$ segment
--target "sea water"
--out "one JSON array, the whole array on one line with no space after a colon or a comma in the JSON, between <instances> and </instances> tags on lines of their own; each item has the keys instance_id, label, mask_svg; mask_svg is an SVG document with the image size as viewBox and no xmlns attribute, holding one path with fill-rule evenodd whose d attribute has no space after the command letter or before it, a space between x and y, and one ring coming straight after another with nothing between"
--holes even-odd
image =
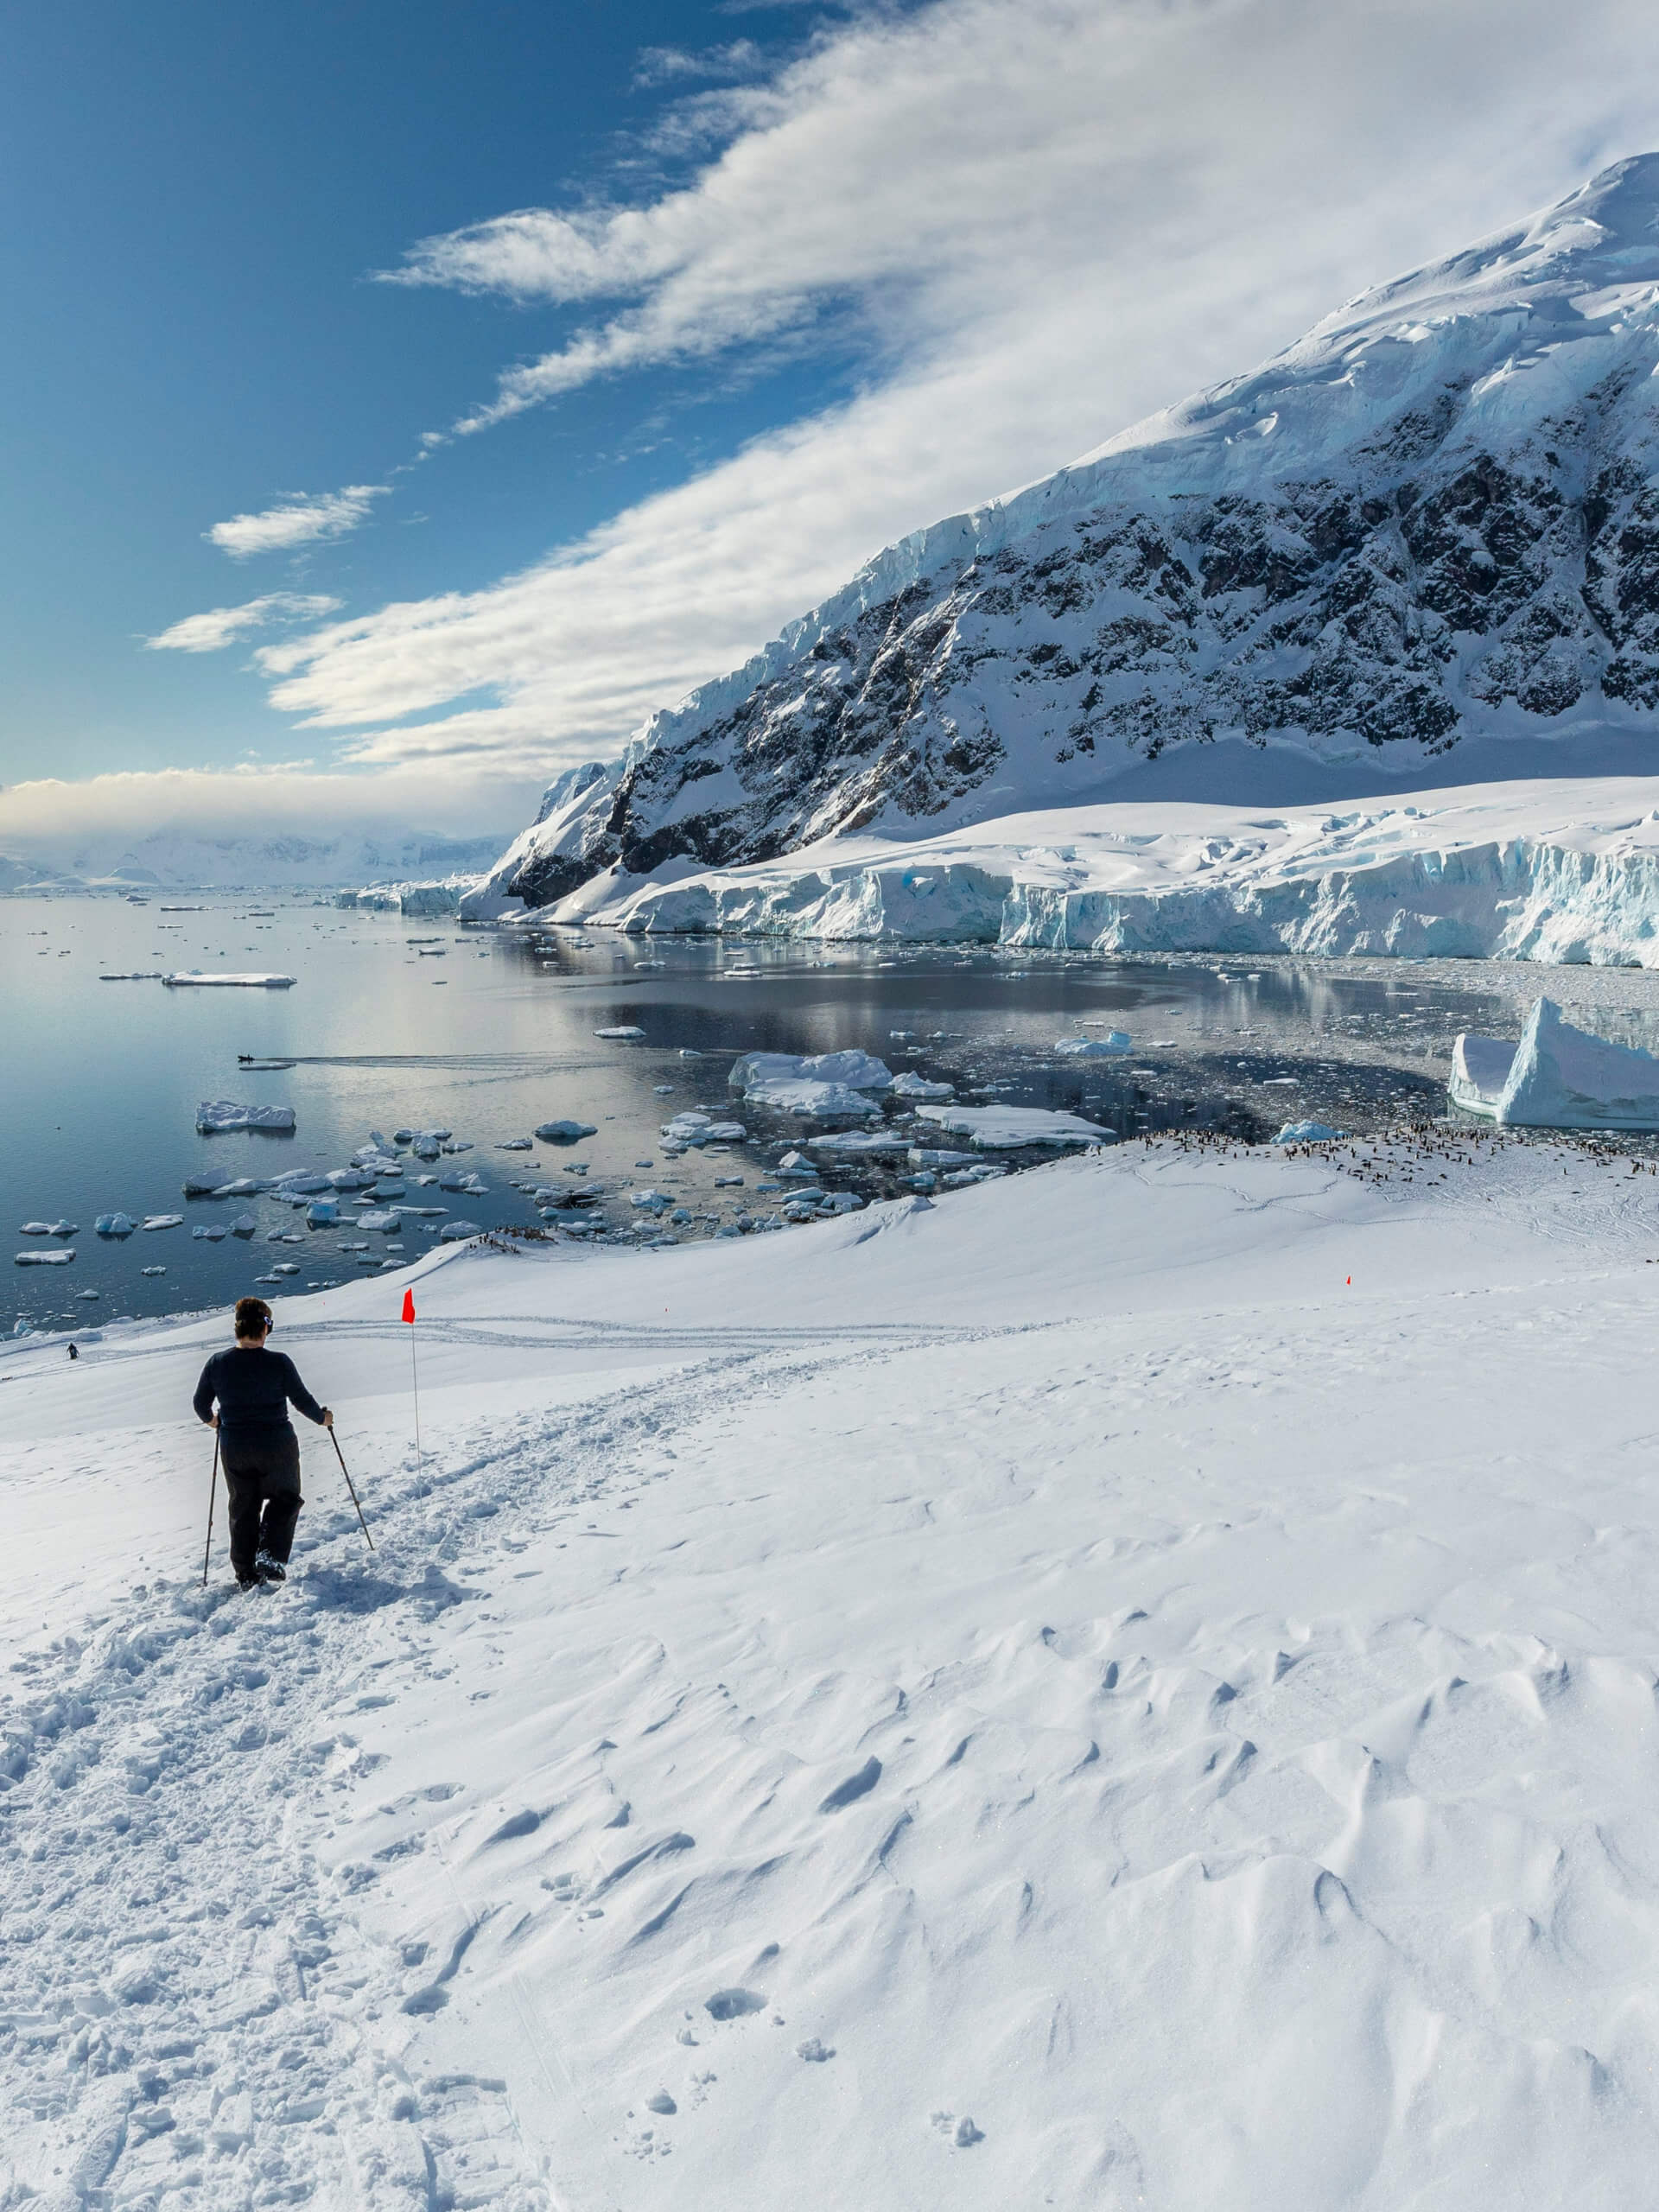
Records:
<instances>
[{"instance_id":1,"label":"sea water","mask_svg":"<svg viewBox=\"0 0 1659 2212\"><path fill-rule=\"evenodd\" d=\"M962 1100L1067 1108L1118 1139L1173 1127L1221 1128L1254 1141L1305 1116L1364 1131L1398 1116L1441 1113L1452 1035L1464 1027L1515 1035L1530 998L1547 988L1575 1018L1625 1043L1659 1045L1659 976L1471 963L1338 963L1216 957L1129 961L1041 952L622 938L610 932L480 931L282 896L154 893L142 906L110 895L0 899L0 1137L3 1141L0 1325L62 1329L229 1302L281 1264L288 1293L404 1267L435 1241L440 1217L389 1236L357 1230L349 1201L340 1227L319 1230L272 1198L186 1200L182 1183L340 1167L376 1129L447 1128L472 1148L431 1165L408 1159L408 1198L493 1230L540 1225L526 1183L599 1192L593 1212L610 1235L648 1238L666 1224L628 1208L629 1191L651 1185L691 1217L667 1232L683 1238L777 1210L787 1191L758 1188L803 1125L745 1108L725 1083L736 1055L753 1049L808 1053L854 1046L956 1087ZM664 1157L658 1128L673 1113L701 1107L744 1122L746 1145ZM197 1104L219 1097L294 1109L294 1135L196 1134ZM291 974L292 989L168 989L158 980L103 982L104 976L194 969ZM16 1234L26 1221L75 1224L70 1265L17 1268L5 1255L60 1244ZM876 1198L905 1187L904 1161L826 1171L823 1182ZM98 1214L182 1214L183 1225L107 1243L92 1233ZM1134 1049L1111 1061L1055 1058L1058 1040L1125 1030ZM578 1146L499 1148L560 1117L594 1123L596 1135ZM443 1193L414 1178L454 1166L478 1172L485 1195ZM255 1217L252 1239L192 1237L246 1212ZM642 1043L601 1039L597 1029L642 1027ZM253 1072L238 1055L294 1062Z\"/></svg>"}]
</instances>

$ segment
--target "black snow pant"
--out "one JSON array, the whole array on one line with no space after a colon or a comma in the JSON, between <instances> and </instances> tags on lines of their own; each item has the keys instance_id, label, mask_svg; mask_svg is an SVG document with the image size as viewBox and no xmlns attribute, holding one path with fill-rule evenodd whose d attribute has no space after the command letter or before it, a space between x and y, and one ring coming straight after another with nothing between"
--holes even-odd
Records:
<instances>
[{"instance_id":1,"label":"black snow pant","mask_svg":"<svg viewBox=\"0 0 1659 2212\"><path fill-rule=\"evenodd\" d=\"M221 1461L226 1482L232 1565L239 1580L252 1574L256 1555L262 1551L284 1565L289 1559L299 1513L304 1502L301 1491L298 1438L291 1428L231 1437L221 1435Z\"/></svg>"}]
</instances>

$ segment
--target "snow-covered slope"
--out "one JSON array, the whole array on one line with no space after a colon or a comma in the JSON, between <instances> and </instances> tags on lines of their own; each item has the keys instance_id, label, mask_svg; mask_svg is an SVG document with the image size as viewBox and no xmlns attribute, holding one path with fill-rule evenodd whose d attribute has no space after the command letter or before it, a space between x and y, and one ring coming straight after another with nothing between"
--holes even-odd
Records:
<instances>
[{"instance_id":1,"label":"snow-covered slope","mask_svg":"<svg viewBox=\"0 0 1659 2212\"><path fill-rule=\"evenodd\" d=\"M1008 2208L1579 2212L1647 2204L1659 2149L1658 1892L1651 1391L1659 1179L1548 1146L1296 1160L1132 1146L947 1199L743 1245L644 1255L464 1255L417 1279L424 1465L413 1460L400 1284L282 1302L279 1339L334 1406L377 1541L367 1553L331 1453L309 1427L296 1580L246 1600L226 1586L221 1506L211 1587L198 1588L210 1449L186 1402L221 1321L110 1330L72 1368L55 1343L1 1350L0 2204L203 2211L290 2202L360 2212L1008 2212Z\"/></svg>"},{"instance_id":2,"label":"snow-covered slope","mask_svg":"<svg viewBox=\"0 0 1659 2212\"><path fill-rule=\"evenodd\" d=\"M563 897L604 867L642 875L677 860L725 866L773 857L829 835L868 827L899 836L1102 796L1125 768L1227 735L1300 747L1311 766L1360 754L1394 775L1473 737L1557 736L1570 774L1577 734L1612 725L1649 734L1659 698L1659 154L1621 162L1554 209L1351 302L1265 367L1147 420L1042 484L901 540L744 668L652 720L631 746L620 779L522 840L501 887L534 906Z\"/></svg>"},{"instance_id":3,"label":"snow-covered slope","mask_svg":"<svg viewBox=\"0 0 1659 2212\"><path fill-rule=\"evenodd\" d=\"M320 887L475 876L486 871L500 851L499 837L490 836L462 839L414 830L401 833L207 836L188 831L159 830L133 840L112 835L24 848L0 857L0 891L45 885L75 888L108 884L186 888Z\"/></svg>"},{"instance_id":4,"label":"snow-covered slope","mask_svg":"<svg viewBox=\"0 0 1659 2212\"><path fill-rule=\"evenodd\" d=\"M1415 791L1357 804L1284 809L1148 803L1084 806L1016 816L914 842L865 836L833 839L773 863L692 874L669 883L601 877L577 895L594 922L632 931L701 931L829 939L981 942L1111 952L1197 950L1505 958L1659 966L1659 779L1603 778Z\"/></svg>"}]
</instances>

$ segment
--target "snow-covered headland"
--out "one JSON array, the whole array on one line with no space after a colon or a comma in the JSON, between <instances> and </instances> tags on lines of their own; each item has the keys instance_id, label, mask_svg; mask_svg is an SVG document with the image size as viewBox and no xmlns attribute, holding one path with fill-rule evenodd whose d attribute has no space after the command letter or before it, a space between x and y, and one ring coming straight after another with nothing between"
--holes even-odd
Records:
<instances>
[{"instance_id":1,"label":"snow-covered headland","mask_svg":"<svg viewBox=\"0 0 1659 2212\"><path fill-rule=\"evenodd\" d=\"M1174 802L1384 810L1419 786L1649 773L1659 705L1659 590L1654 486L1659 423L1659 154L1618 162L1555 207L1345 303L1278 357L1128 428L1052 477L899 539L743 666L649 720L618 762L568 772L467 905L478 918L604 899L652 878L651 911L702 926L777 926L777 913L818 901L811 874L874 838L899 862L961 837L963 930L995 933L1007 890L974 880L972 846L1008 843L1011 817L1046 816L1053 842L1113 805L1128 815ZM1534 849L1522 803L1487 810L1493 858L1471 854L1465 910L1447 918L1411 873L1367 887L1412 950L1416 912L1485 944L1501 931L1493 904L1518 896L1547 947L1558 901L1629 903L1624 869L1586 887L1574 847ZM1230 899L1184 900L1175 943L1260 950L1300 928L1321 936L1319 876L1316 864L1241 918ZM764 864L780 872L772 913L714 887L679 880ZM881 887L855 886L859 934L905 930L910 916ZM1199 830L1228 848L1253 826L1237 815ZM1085 906L1076 941L1093 943L1097 917ZM1045 899L1028 927L1058 928ZM1478 894L1493 868L1514 878Z\"/></svg>"},{"instance_id":2,"label":"snow-covered headland","mask_svg":"<svg viewBox=\"0 0 1659 2212\"><path fill-rule=\"evenodd\" d=\"M825 2210L1044 2204L1177 2211L1431 2202L1451 2212L1644 2202L1656 2157L1659 1569L1649 1530L1659 1179L1611 1149L1446 1136L1300 1154L1136 1142L921 1206L897 1204L782 1237L643 1255L454 1251L415 1268L425 1463L414 1462L400 1278L280 1304L277 1339L331 1404L376 1537L370 1554L321 1434L304 1431L308 1507L289 1586L244 1598L199 1575L211 1447L187 1396L223 1319L107 1329L73 1367L50 1340L0 1351L0 1633L10 1666L0 1762L0 2203L518 2208L775 2207L810 2189Z\"/></svg>"}]
</instances>

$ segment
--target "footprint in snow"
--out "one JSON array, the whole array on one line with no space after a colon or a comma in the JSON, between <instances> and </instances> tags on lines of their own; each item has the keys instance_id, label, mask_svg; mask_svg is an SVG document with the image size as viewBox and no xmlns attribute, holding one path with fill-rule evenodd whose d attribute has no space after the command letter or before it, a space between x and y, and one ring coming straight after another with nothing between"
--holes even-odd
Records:
<instances>
[{"instance_id":1,"label":"footprint in snow","mask_svg":"<svg viewBox=\"0 0 1659 2212\"><path fill-rule=\"evenodd\" d=\"M764 1996L740 1986L719 1990L704 2001L704 2008L715 2021L724 2022L743 2017L764 2010L767 2001Z\"/></svg>"}]
</instances>

